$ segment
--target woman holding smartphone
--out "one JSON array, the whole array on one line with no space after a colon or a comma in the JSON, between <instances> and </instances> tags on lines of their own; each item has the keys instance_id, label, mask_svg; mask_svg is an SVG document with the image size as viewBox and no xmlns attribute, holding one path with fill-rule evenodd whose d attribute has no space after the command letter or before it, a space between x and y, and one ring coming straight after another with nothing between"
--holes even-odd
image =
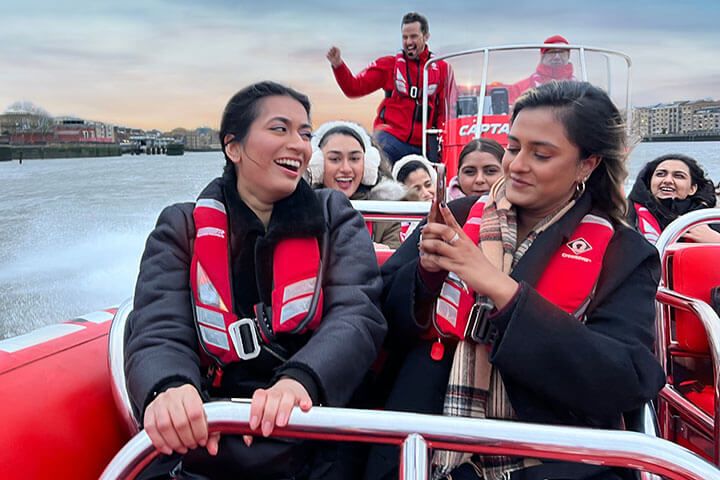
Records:
<instances>
[{"instance_id":1,"label":"woman holding smartphone","mask_svg":"<svg viewBox=\"0 0 720 480\"><path fill-rule=\"evenodd\" d=\"M622 415L654 398L666 379L652 352L656 293L660 267L657 251L624 222L626 206L621 187L625 176L626 138L622 117L605 92L585 82L548 83L524 94L515 104L507 149L503 159L503 176L484 198L467 197L447 206L441 201L436 214L383 265L383 305L393 342L405 346L406 354L385 409L599 428L623 428ZM539 480L547 478L609 480L632 478L624 471L600 466L538 461L533 459L435 452L433 478ZM398 457L391 449L376 448L373 453L365 478L392 478Z\"/></svg>"}]
</instances>

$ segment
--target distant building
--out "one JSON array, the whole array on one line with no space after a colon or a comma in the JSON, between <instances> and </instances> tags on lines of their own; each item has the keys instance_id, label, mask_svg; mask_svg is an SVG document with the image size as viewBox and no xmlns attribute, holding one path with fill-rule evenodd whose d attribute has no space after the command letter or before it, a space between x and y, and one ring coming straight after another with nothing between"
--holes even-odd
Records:
<instances>
[{"instance_id":1,"label":"distant building","mask_svg":"<svg viewBox=\"0 0 720 480\"><path fill-rule=\"evenodd\" d=\"M69 143L115 143L115 139L113 126L102 122L89 121L75 117L53 117L45 110L27 101L13 103L0 117L0 136L9 139L9 143L21 145Z\"/></svg>"},{"instance_id":2,"label":"distant building","mask_svg":"<svg viewBox=\"0 0 720 480\"><path fill-rule=\"evenodd\" d=\"M54 122L55 143L116 143L113 125L100 122L90 121L74 117L55 117Z\"/></svg>"},{"instance_id":3,"label":"distant building","mask_svg":"<svg viewBox=\"0 0 720 480\"><path fill-rule=\"evenodd\" d=\"M720 101L706 99L695 101L678 101L667 104L659 104L651 106L635 108L633 114L633 132L643 138L669 136L693 136L720 135L719 113L720 109Z\"/></svg>"},{"instance_id":4,"label":"distant building","mask_svg":"<svg viewBox=\"0 0 720 480\"><path fill-rule=\"evenodd\" d=\"M694 133L702 133L706 132L711 133L716 133L720 132L720 106L716 106L714 107L700 109L693 112L691 132Z\"/></svg>"},{"instance_id":5,"label":"distant building","mask_svg":"<svg viewBox=\"0 0 720 480\"><path fill-rule=\"evenodd\" d=\"M191 131L186 131L184 138L185 148L186 151L194 151L221 150L221 146L219 142L219 132L207 127L202 127Z\"/></svg>"}]
</instances>

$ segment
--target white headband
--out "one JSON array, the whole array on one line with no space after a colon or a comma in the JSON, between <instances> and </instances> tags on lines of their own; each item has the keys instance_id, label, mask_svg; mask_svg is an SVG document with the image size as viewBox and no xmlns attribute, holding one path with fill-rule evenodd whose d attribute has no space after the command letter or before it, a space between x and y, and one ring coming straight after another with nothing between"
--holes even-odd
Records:
<instances>
[{"instance_id":1,"label":"white headband","mask_svg":"<svg viewBox=\"0 0 720 480\"><path fill-rule=\"evenodd\" d=\"M357 133L363 142L364 152L364 170L361 184L368 186L373 186L377 183L378 177L378 171L380 163L380 154L378 150L372 143L370 137L363 127L356 123L344 121L331 121L323 124L314 132L311 144L313 152L309 164L309 169L313 183L317 184L322 183L324 174L324 157L319 145L327 133L327 132L336 127L346 127Z\"/></svg>"},{"instance_id":2,"label":"white headband","mask_svg":"<svg viewBox=\"0 0 720 480\"><path fill-rule=\"evenodd\" d=\"M392 177L398 182L398 175L400 171L404 166L413 161L421 163L427 170L432 181L435 185L437 177L437 173L433 164L424 157L420 155L414 154L410 154L403 157L395 163L392 169Z\"/></svg>"}]
</instances>

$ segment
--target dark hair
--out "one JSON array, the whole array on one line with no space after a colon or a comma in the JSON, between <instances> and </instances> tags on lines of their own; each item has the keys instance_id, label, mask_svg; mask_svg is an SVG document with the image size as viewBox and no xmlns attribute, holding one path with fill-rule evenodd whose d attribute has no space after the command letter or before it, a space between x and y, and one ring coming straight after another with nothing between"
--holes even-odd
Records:
<instances>
[{"instance_id":1,"label":"dark hair","mask_svg":"<svg viewBox=\"0 0 720 480\"><path fill-rule=\"evenodd\" d=\"M691 178L691 184L698 186L698 189L706 183L713 183L706 176L704 169L702 168L694 158L683 154L671 153L673 154L666 154L656 158L647 164L647 170L643 180L648 188L650 188L650 181L658 166L663 162L669 160L677 160L682 162L688 167Z\"/></svg>"},{"instance_id":2,"label":"dark hair","mask_svg":"<svg viewBox=\"0 0 720 480\"><path fill-rule=\"evenodd\" d=\"M401 28L406 24L417 22L421 23L420 24L421 32L426 36L429 32L429 25L426 17L419 13L415 12L409 12L403 16L401 24Z\"/></svg>"},{"instance_id":3,"label":"dark hair","mask_svg":"<svg viewBox=\"0 0 720 480\"><path fill-rule=\"evenodd\" d=\"M310 102L307 96L291 88L272 81L264 81L250 85L239 91L228 101L222 116L219 134L219 138L222 150L226 160L225 169L233 168L233 163L227 155L225 136L234 135L233 142L243 142L248 134L251 125L259 114L259 105L261 100L271 96L287 96L301 103L309 117L310 113Z\"/></svg>"},{"instance_id":4,"label":"dark hair","mask_svg":"<svg viewBox=\"0 0 720 480\"><path fill-rule=\"evenodd\" d=\"M417 170L421 169L428 173L429 176L431 176L428 167L422 162L414 160L407 163L400 168L397 174L396 180L401 183L404 183L407 178L411 174Z\"/></svg>"},{"instance_id":5,"label":"dark hair","mask_svg":"<svg viewBox=\"0 0 720 480\"><path fill-rule=\"evenodd\" d=\"M318 146L320 148L324 147L331 136L337 134L349 136L357 140L361 147L364 153L365 151L365 146L364 142L362 138L358 132L351 128L343 125L341 125L332 128L326 132L320 140Z\"/></svg>"},{"instance_id":6,"label":"dark hair","mask_svg":"<svg viewBox=\"0 0 720 480\"><path fill-rule=\"evenodd\" d=\"M514 122L520 112L527 108L553 108L556 117L563 125L568 138L580 151L580 160L597 154L601 160L586 182L586 189L591 192L594 206L606 214L616 223L625 223L625 214L627 205L623 192L623 182L627 175L625 163L627 152L627 137L622 116L607 94L601 89L586 82L567 81L563 82L552 81L524 93L515 103L511 122Z\"/></svg>"},{"instance_id":7,"label":"dark hair","mask_svg":"<svg viewBox=\"0 0 720 480\"><path fill-rule=\"evenodd\" d=\"M475 151L485 152L493 155L501 164L505 150L498 142L492 139L481 138L479 139L473 139L464 146L460 153L458 160L458 169L460 169L466 156Z\"/></svg>"}]
</instances>

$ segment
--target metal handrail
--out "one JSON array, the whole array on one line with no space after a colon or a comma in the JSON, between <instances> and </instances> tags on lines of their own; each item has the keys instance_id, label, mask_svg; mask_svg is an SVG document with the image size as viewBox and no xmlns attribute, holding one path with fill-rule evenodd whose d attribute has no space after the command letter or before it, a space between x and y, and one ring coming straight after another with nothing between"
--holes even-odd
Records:
<instances>
[{"instance_id":1,"label":"metal handrail","mask_svg":"<svg viewBox=\"0 0 720 480\"><path fill-rule=\"evenodd\" d=\"M714 309L705 302L691 297L686 296L665 287L659 287L656 298L661 304L693 313L701 322L706 332L713 366L714 404L714 419L720 418L720 366L718 362L720 362L720 319ZM713 420L713 456L716 462L720 462L720 422ZM668 357L663 357L664 368L667 372ZM662 318L663 330L667 331L666 318Z\"/></svg>"},{"instance_id":2,"label":"metal handrail","mask_svg":"<svg viewBox=\"0 0 720 480\"><path fill-rule=\"evenodd\" d=\"M663 230L655 245L659 252L664 265L664 258L667 252L668 247L676 242L690 229L699 225L713 223L720 223L720 208L707 208L697 210L684 214L673 221Z\"/></svg>"},{"instance_id":3,"label":"metal handrail","mask_svg":"<svg viewBox=\"0 0 720 480\"><path fill-rule=\"evenodd\" d=\"M431 202L423 201L395 201L373 200L354 200L350 202L354 208L361 213L366 221L418 221L424 219L427 215L430 208Z\"/></svg>"},{"instance_id":4,"label":"metal handrail","mask_svg":"<svg viewBox=\"0 0 720 480\"><path fill-rule=\"evenodd\" d=\"M132 412L131 404L127 387L124 366L124 341L127 319L133 307L133 299L129 298L120 305L112 321L108 338L108 361L111 378L111 387L113 398L120 414L130 434L135 434L140 430L140 426Z\"/></svg>"},{"instance_id":5,"label":"metal handrail","mask_svg":"<svg viewBox=\"0 0 720 480\"><path fill-rule=\"evenodd\" d=\"M428 447L494 455L507 455L580 462L591 464L639 469L675 480L720 480L720 470L686 449L670 442L634 432L591 429L533 424L494 420L486 420L397 412L314 407L307 413L294 408L288 427L276 429L275 436L284 437L404 445L402 459L412 459L412 467L401 466L405 479L425 480L430 468ZM144 430L125 445L103 472L100 480L132 479L158 454ZM248 434L250 406L247 402L240 403L223 401L206 404L205 408L210 431L219 431L229 434Z\"/></svg>"}]
</instances>

